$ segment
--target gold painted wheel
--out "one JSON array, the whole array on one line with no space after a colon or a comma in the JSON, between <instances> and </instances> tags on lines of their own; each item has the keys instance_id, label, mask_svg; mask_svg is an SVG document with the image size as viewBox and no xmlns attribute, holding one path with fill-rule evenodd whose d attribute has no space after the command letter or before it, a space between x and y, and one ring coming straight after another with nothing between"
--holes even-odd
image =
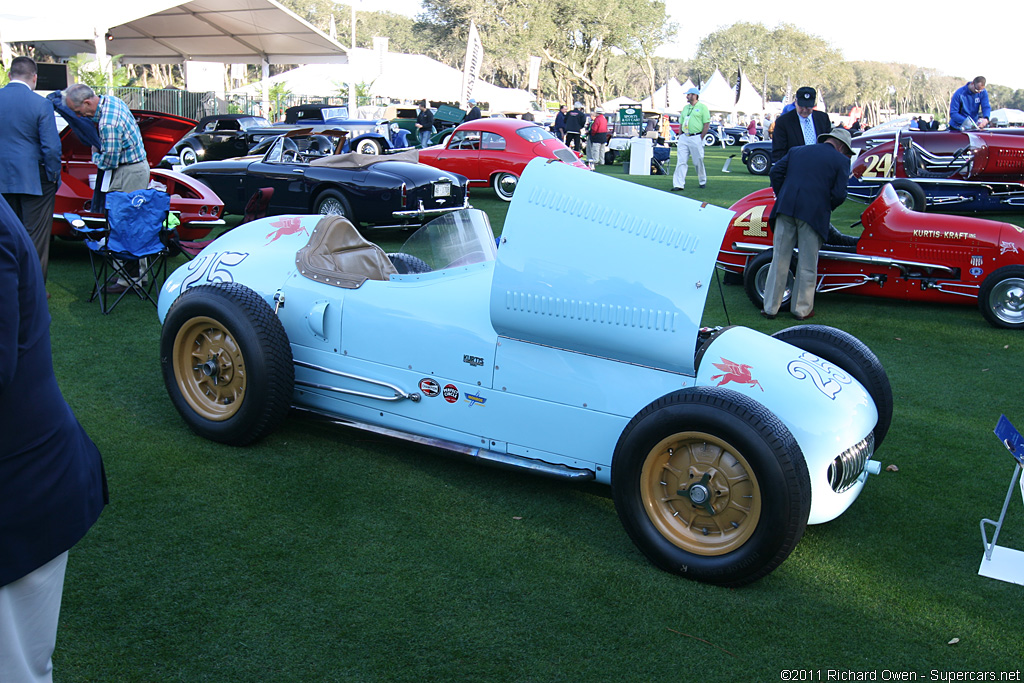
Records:
<instances>
[{"instance_id":1,"label":"gold painted wheel","mask_svg":"<svg viewBox=\"0 0 1024 683\"><path fill-rule=\"evenodd\" d=\"M194 286L181 293L167 311L161 335L160 358L165 385L172 403L193 432L205 438L230 445L243 446L272 432L288 412L294 387L294 370L289 342L281 321L264 298L246 286L232 282Z\"/></svg>"},{"instance_id":2,"label":"gold painted wheel","mask_svg":"<svg viewBox=\"0 0 1024 683\"><path fill-rule=\"evenodd\" d=\"M209 317L199 316L190 319L180 327L173 344L173 370L179 390L190 408L200 417L213 421L227 420L236 414L243 403L247 386L245 360L238 344L229 331L219 322Z\"/></svg>"},{"instance_id":3,"label":"gold painted wheel","mask_svg":"<svg viewBox=\"0 0 1024 683\"><path fill-rule=\"evenodd\" d=\"M643 505L651 521L664 538L685 551L704 556L721 555L740 548L750 539L760 519L762 499L759 484L750 463L726 441L702 432L680 432L663 439L647 455L641 471L640 490Z\"/></svg>"},{"instance_id":4,"label":"gold painted wheel","mask_svg":"<svg viewBox=\"0 0 1024 683\"><path fill-rule=\"evenodd\" d=\"M811 491L810 478L800 447L787 427L762 404L734 391L715 387L696 387L677 391L657 399L634 416L622 432L612 460L612 492L619 518L633 542L657 567L689 578L725 586L741 586L768 574L788 556L802 535L810 512Z\"/></svg>"}]
</instances>

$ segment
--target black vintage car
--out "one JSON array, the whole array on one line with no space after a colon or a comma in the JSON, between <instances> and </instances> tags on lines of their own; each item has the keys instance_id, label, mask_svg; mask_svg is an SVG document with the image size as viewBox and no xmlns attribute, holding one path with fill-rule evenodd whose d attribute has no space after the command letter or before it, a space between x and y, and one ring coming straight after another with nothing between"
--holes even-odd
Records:
<instances>
[{"instance_id":1,"label":"black vintage car","mask_svg":"<svg viewBox=\"0 0 1024 683\"><path fill-rule=\"evenodd\" d=\"M275 133L266 130L271 125L266 119L257 116L236 114L204 116L194 129L179 141L175 146L172 153L177 155L181 165L188 166L199 161L227 159L243 155L264 136Z\"/></svg>"},{"instance_id":2,"label":"black vintage car","mask_svg":"<svg viewBox=\"0 0 1024 683\"><path fill-rule=\"evenodd\" d=\"M347 216L353 223L380 226L419 225L441 214L468 207L467 178L418 163L415 154L383 156L356 154L335 154L344 147L345 131L327 131L311 133L306 129L287 133L264 141L253 150L267 149L261 154L221 161L199 162L184 169L183 173L202 182L224 201L224 213L243 214L248 200L260 188L273 188L273 194L268 206L267 215L318 213Z\"/></svg>"},{"instance_id":3,"label":"black vintage car","mask_svg":"<svg viewBox=\"0 0 1024 683\"><path fill-rule=\"evenodd\" d=\"M741 157L742 161L747 167L750 173L756 175L768 175L772 165L772 142L770 141L753 142L745 144L741 151Z\"/></svg>"}]
</instances>

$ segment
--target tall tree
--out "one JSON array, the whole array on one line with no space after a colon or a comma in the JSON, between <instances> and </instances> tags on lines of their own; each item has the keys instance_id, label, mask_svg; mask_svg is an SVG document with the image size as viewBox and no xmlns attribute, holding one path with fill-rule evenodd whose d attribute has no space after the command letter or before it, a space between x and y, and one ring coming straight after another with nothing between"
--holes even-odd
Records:
<instances>
[{"instance_id":1,"label":"tall tree","mask_svg":"<svg viewBox=\"0 0 1024 683\"><path fill-rule=\"evenodd\" d=\"M767 90L763 95L769 99L780 100L784 98L789 86L793 88L808 85L816 88L825 100L848 96L853 74L844 65L843 55L822 39L807 33L790 24L781 24L774 30L767 29L764 25L740 22L710 34L699 43L694 65L702 78L706 79L716 68L727 74L733 73L737 67L741 67L753 83Z\"/></svg>"},{"instance_id":2,"label":"tall tree","mask_svg":"<svg viewBox=\"0 0 1024 683\"><path fill-rule=\"evenodd\" d=\"M525 83L529 55L538 55L547 60L542 85L547 92L553 91L561 101L583 99L591 103L603 100L608 81L607 71L610 59L620 50L647 67L647 82L652 80L654 51L671 35L671 25L667 22L664 5L660 0L424 0L424 11L420 18L423 32L430 34L433 46L431 56L455 67L461 66L469 21L475 21L485 46L484 75L497 84L522 87Z\"/></svg>"}]
</instances>

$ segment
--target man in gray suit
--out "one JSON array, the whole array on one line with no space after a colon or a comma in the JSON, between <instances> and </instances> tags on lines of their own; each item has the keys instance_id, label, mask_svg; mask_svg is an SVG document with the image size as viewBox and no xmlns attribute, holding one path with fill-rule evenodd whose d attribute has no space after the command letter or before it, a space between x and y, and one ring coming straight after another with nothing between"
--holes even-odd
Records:
<instances>
[{"instance_id":1,"label":"man in gray suit","mask_svg":"<svg viewBox=\"0 0 1024 683\"><path fill-rule=\"evenodd\" d=\"M0 191L19 217L27 230L39 256L44 280L46 276L55 196L60 183L61 157L61 146L54 118L53 104L34 92L37 79L37 64L29 57L16 57L11 61L8 85L0 90Z\"/></svg>"}]
</instances>

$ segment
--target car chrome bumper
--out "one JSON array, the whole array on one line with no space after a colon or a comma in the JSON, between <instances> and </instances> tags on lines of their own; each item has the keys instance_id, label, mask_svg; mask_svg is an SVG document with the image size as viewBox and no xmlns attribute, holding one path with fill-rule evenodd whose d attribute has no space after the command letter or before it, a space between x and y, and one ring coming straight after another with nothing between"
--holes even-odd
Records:
<instances>
[{"instance_id":1,"label":"car chrome bumper","mask_svg":"<svg viewBox=\"0 0 1024 683\"><path fill-rule=\"evenodd\" d=\"M468 193L465 198L464 202L461 206L445 207L440 207L433 209L426 208L420 199L418 209L399 211L394 212L393 216L397 218L409 219L434 217L464 209L472 208L469 202Z\"/></svg>"},{"instance_id":2,"label":"car chrome bumper","mask_svg":"<svg viewBox=\"0 0 1024 683\"><path fill-rule=\"evenodd\" d=\"M216 219L204 220L200 219L191 221L185 225L192 226L194 225L215 227L227 224L223 219L217 218ZM79 217L87 224L106 224L106 216L97 216L83 215L79 214ZM54 212L53 219L67 222L63 213Z\"/></svg>"}]
</instances>

